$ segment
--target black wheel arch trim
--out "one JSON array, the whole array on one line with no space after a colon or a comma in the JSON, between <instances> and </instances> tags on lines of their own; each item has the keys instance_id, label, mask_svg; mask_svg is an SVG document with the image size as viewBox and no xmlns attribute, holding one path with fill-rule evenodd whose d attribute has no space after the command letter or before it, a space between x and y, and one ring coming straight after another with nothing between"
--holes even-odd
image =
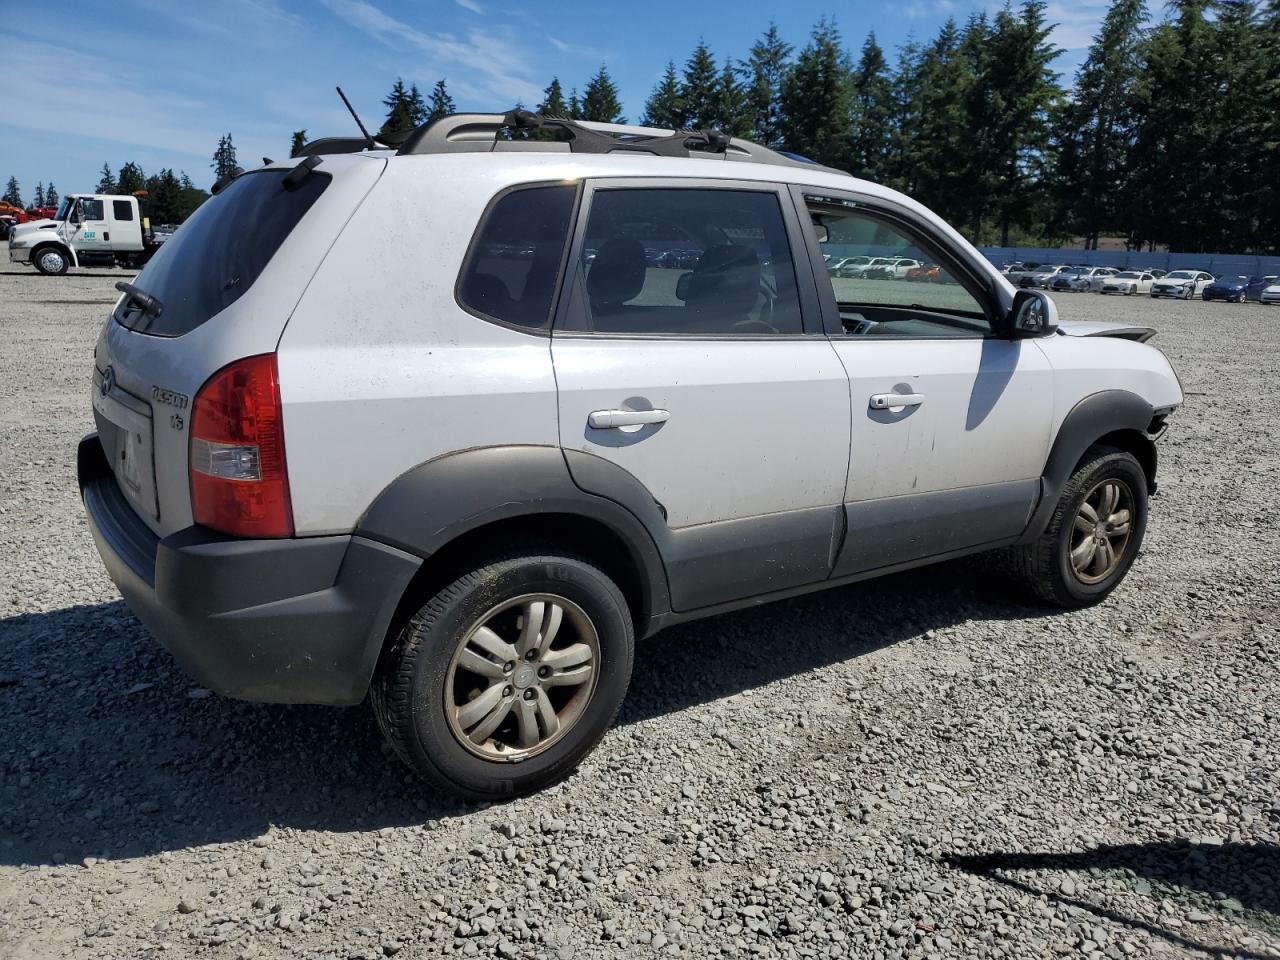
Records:
<instances>
[{"instance_id":1,"label":"black wheel arch trim","mask_svg":"<svg viewBox=\"0 0 1280 960\"><path fill-rule=\"evenodd\" d=\"M1041 479L1042 490L1040 499L1023 538L1024 542L1031 542L1041 535L1048 524L1062 491L1076 466L1089 448L1110 435L1119 434L1132 435L1138 445L1135 451L1147 477L1150 490L1154 492L1157 461L1156 447L1148 431L1156 414L1152 404L1131 391L1115 389L1097 392L1082 399L1070 410L1060 426L1052 444Z\"/></svg>"},{"instance_id":2,"label":"black wheel arch trim","mask_svg":"<svg viewBox=\"0 0 1280 960\"><path fill-rule=\"evenodd\" d=\"M631 563L640 574L641 606L646 622L670 610L670 594L663 560L649 525L662 515L650 496L648 512L632 488L644 489L627 471L613 467L631 483L614 483L617 497L605 497L583 491L574 481L562 450L557 446L515 445L483 447L447 454L411 468L384 489L362 517L354 533L427 558L474 530L502 521L565 513L604 525L625 545ZM637 637L647 633L647 623L635 624Z\"/></svg>"}]
</instances>

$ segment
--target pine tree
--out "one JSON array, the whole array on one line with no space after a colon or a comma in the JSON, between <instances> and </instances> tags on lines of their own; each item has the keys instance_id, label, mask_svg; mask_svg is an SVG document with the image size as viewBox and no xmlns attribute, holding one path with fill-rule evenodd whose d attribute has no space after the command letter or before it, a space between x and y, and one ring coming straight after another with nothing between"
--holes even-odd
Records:
<instances>
[{"instance_id":1,"label":"pine tree","mask_svg":"<svg viewBox=\"0 0 1280 960\"><path fill-rule=\"evenodd\" d=\"M19 183L15 176L11 176L8 181L5 192L0 199L4 202L17 207L23 207Z\"/></svg>"},{"instance_id":2,"label":"pine tree","mask_svg":"<svg viewBox=\"0 0 1280 960\"><path fill-rule=\"evenodd\" d=\"M443 117L457 113L455 104L447 88L446 80L442 78L435 83L428 101L426 118L427 122L433 122Z\"/></svg>"},{"instance_id":3,"label":"pine tree","mask_svg":"<svg viewBox=\"0 0 1280 960\"><path fill-rule=\"evenodd\" d=\"M588 82L584 90L581 106L581 119L600 122L621 123L626 120L621 114L621 106L616 85L609 75L606 67L602 64L599 70Z\"/></svg>"},{"instance_id":4,"label":"pine tree","mask_svg":"<svg viewBox=\"0 0 1280 960\"><path fill-rule=\"evenodd\" d=\"M48 207L57 208L61 199L53 183L50 182L45 191L45 205Z\"/></svg>"},{"instance_id":5,"label":"pine tree","mask_svg":"<svg viewBox=\"0 0 1280 960\"><path fill-rule=\"evenodd\" d=\"M766 146L775 146L781 142L783 121L781 97L783 81L787 73L792 47L780 38L775 24L771 22L765 34L751 47L748 59L743 66L745 90L745 109L751 138Z\"/></svg>"},{"instance_id":6,"label":"pine tree","mask_svg":"<svg viewBox=\"0 0 1280 960\"><path fill-rule=\"evenodd\" d=\"M747 111L746 92L738 78L738 72L731 60L726 60L719 76L716 92L716 128L732 136L747 136L750 131L750 122Z\"/></svg>"},{"instance_id":7,"label":"pine tree","mask_svg":"<svg viewBox=\"0 0 1280 960\"><path fill-rule=\"evenodd\" d=\"M801 52L785 80L782 89L782 136L787 147L820 163L837 167L844 167L848 161L846 142L850 102L850 64L835 23L823 17L814 27L810 41Z\"/></svg>"},{"instance_id":8,"label":"pine tree","mask_svg":"<svg viewBox=\"0 0 1280 960\"><path fill-rule=\"evenodd\" d=\"M871 31L865 40L859 61L853 73L851 85L851 109L850 162L854 171L865 178L880 181L887 178L893 142L893 123L895 115L894 91L883 52Z\"/></svg>"},{"instance_id":9,"label":"pine tree","mask_svg":"<svg viewBox=\"0 0 1280 960\"><path fill-rule=\"evenodd\" d=\"M701 40L686 62L680 87L680 96L687 125L694 129L705 129L714 127L719 117L719 78L713 57L705 41Z\"/></svg>"},{"instance_id":10,"label":"pine tree","mask_svg":"<svg viewBox=\"0 0 1280 960\"><path fill-rule=\"evenodd\" d=\"M415 81L410 87L408 97L411 118L415 128L427 121L430 111ZM450 112L454 112L452 108L452 101L450 101Z\"/></svg>"},{"instance_id":11,"label":"pine tree","mask_svg":"<svg viewBox=\"0 0 1280 960\"><path fill-rule=\"evenodd\" d=\"M291 141L290 152L290 157L295 157L299 156L307 141L307 129L302 129L293 132Z\"/></svg>"},{"instance_id":12,"label":"pine tree","mask_svg":"<svg viewBox=\"0 0 1280 960\"><path fill-rule=\"evenodd\" d=\"M1049 116L1061 91L1049 66L1060 51L1047 41L1052 28L1045 21L1045 0L1025 0L1020 8L1005 7L998 12L986 33L972 39L979 44L977 79L969 99L971 129L981 132L974 152L975 178L971 186L980 200L972 216L973 237L979 236L984 222L989 216L999 229L1000 246L1008 246L1012 226L1028 226L1037 214L1045 213L1035 205L1040 193L1030 189L1036 166L1042 161L1049 143Z\"/></svg>"},{"instance_id":13,"label":"pine tree","mask_svg":"<svg viewBox=\"0 0 1280 960\"><path fill-rule=\"evenodd\" d=\"M386 118L378 133L378 138L387 142L398 143L415 128L414 110L408 89L404 85L402 78L398 77L389 93L382 101L388 110Z\"/></svg>"},{"instance_id":14,"label":"pine tree","mask_svg":"<svg viewBox=\"0 0 1280 960\"><path fill-rule=\"evenodd\" d=\"M42 182L38 182L35 188L34 196L32 206L38 208L43 208L45 205L45 200L44 187Z\"/></svg>"},{"instance_id":15,"label":"pine tree","mask_svg":"<svg viewBox=\"0 0 1280 960\"><path fill-rule=\"evenodd\" d=\"M128 195L145 188L146 179L141 168L136 164L130 161L122 166L116 179L116 193Z\"/></svg>"},{"instance_id":16,"label":"pine tree","mask_svg":"<svg viewBox=\"0 0 1280 960\"><path fill-rule=\"evenodd\" d=\"M224 179L234 176L238 168L235 148L232 140L232 136L229 132L220 138L218 145L213 155L211 166L214 171L214 180L215 184Z\"/></svg>"},{"instance_id":17,"label":"pine tree","mask_svg":"<svg viewBox=\"0 0 1280 960\"><path fill-rule=\"evenodd\" d=\"M569 119L578 120L583 119L583 113L581 100L579 98L576 88L572 88L567 107L567 115Z\"/></svg>"},{"instance_id":18,"label":"pine tree","mask_svg":"<svg viewBox=\"0 0 1280 960\"><path fill-rule=\"evenodd\" d=\"M1209 0L1178 0L1176 20L1154 27L1144 44L1144 62L1137 90L1138 129L1132 154L1132 187L1127 198L1130 244L1137 246L1163 242L1177 250L1200 251L1216 245L1215 224L1220 214L1215 205L1218 160L1212 138L1205 135L1204 125L1221 106L1217 80L1217 48L1213 28L1206 18ZM1170 122L1171 117L1190 118L1190 122Z\"/></svg>"},{"instance_id":19,"label":"pine tree","mask_svg":"<svg viewBox=\"0 0 1280 960\"><path fill-rule=\"evenodd\" d=\"M646 102L641 122L643 125L676 130L685 129L687 123L682 96L674 62L669 60L662 78L654 88Z\"/></svg>"},{"instance_id":20,"label":"pine tree","mask_svg":"<svg viewBox=\"0 0 1280 960\"><path fill-rule=\"evenodd\" d=\"M117 193L115 178L113 173L108 164L104 162L100 175L100 178L94 190L95 193L104 194L112 194Z\"/></svg>"},{"instance_id":21,"label":"pine tree","mask_svg":"<svg viewBox=\"0 0 1280 960\"><path fill-rule=\"evenodd\" d=\"M553 77L552 82L544 89L543 99L536 109L537 114L552 117L564 117L568 115L568 107L565 102L561 85L557 77Z\"/></svg>"},{"instance_id":22,"label":"pine tree","mask_svg":"<svg viewBox=\"0 0 1280 960\"><path fill-rule=\"evenodd\" d=\"M1128 194L1128 166L1137 131L1134 95L1141 69L1142 25L1148 14L1143 0L1114 0L1078 74L1070 101L1066 103L1057 118L1055 178L1059 194L1060 219L1065 230L1083 235L1086 248L1096 248L1100 233L1121 228L1120 215Z\"/></svg>"}]
</instances>

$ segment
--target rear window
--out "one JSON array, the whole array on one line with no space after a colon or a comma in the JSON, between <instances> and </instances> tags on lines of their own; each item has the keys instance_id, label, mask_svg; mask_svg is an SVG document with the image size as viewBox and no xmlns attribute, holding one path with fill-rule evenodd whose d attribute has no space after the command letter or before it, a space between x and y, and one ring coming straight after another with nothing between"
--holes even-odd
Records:
<instances>
[{"instance_id":1,"label":"rear window","mask_svg":"<svg viewBox=\"0 0 1280 960\"><path fill-rule=\"evenodd\" d=\"M179 337L195 329L246 294L286 238L331 182L329 174L313 172L293 191L284 190L282 182L288 170L266 170L242 175L201 206L157 251L134 282L139 289L157 298L162 306L160 316L148 316L126 299L116 311L115 320L129 329L156 336Z\"/></svg>"},{"instance_id":2,"label":"rear window","mask_svg":"<svg viewBox=\"0 0 1280 960\"><path fill-rule=\"evenodd\" d=\"M463 306L484 317L520 327L545 328L555 294L577 190L575 184L521 188L505 194L493 204L475 240L458 286L458 297Z\"/></svg>"}]
</instances>

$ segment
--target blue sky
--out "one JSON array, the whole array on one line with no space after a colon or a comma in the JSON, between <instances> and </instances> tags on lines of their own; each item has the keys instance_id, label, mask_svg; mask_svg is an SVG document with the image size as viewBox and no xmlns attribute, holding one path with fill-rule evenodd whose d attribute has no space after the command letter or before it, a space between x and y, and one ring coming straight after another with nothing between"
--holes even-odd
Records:
<instances>
[{"instance_id":1,"label":"blue sky","mask_svg":"<svg viewBox=\"0 0 1280 960\"><path fill-rule=\"evenodd\" d=\"M502 110L519 100L533 106L552 76L579 88L603 61L618 82L628 118L638 120L646 97L670 56L680 63L703 36L718 59L742 57L773 18L785 39L799 47L820 15L834 16L854 54L872 29L893 61L895 48L911 38L929 38L948 15L962 20L975 9L995 7L999 0L906 0L889 4L856 0L837 7L747 0L654 0L623 4L597 0L513 3L509 0L238 0L128 0L33 3L23 0L0 0L5 36L0 72L0 182L16 174L28 202L36 180L53 181L62 193L92 189L104 160L115 169L131 159L149 173L166 166L185 171L202 187L211 181L210 156L221 133L232 132L242 166L286 155L292 130L305 127L313 137L355 132L332 87L340 83L371 129L382 121L381 98L398 75L426 90L444 76L461 110ZM1059 71L1072 72L1105 10L1105 0L1052 0L1049 10L1057 44L1068 51L1056 62Z\"/></svg>"}]
</instances>

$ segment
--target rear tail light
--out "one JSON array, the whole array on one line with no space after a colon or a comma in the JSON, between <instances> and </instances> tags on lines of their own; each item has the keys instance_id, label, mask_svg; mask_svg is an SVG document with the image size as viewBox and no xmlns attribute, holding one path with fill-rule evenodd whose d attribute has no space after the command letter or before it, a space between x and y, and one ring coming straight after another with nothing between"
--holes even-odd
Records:
<instances>
[{"instance_id":1,"label":"rear tail light","mask_svg":"<svg viewBox=\"0 0 1280 960\"><path fill-rule=\"evenodd\" d=\"M195 522L231 535L261 538L287 537L294 533L285 460L282 414L275 354L264 354L232 363L215 373L198 392L193 406L190 448L190 476L192 511Z\"/></svg>"}]
</instances>

